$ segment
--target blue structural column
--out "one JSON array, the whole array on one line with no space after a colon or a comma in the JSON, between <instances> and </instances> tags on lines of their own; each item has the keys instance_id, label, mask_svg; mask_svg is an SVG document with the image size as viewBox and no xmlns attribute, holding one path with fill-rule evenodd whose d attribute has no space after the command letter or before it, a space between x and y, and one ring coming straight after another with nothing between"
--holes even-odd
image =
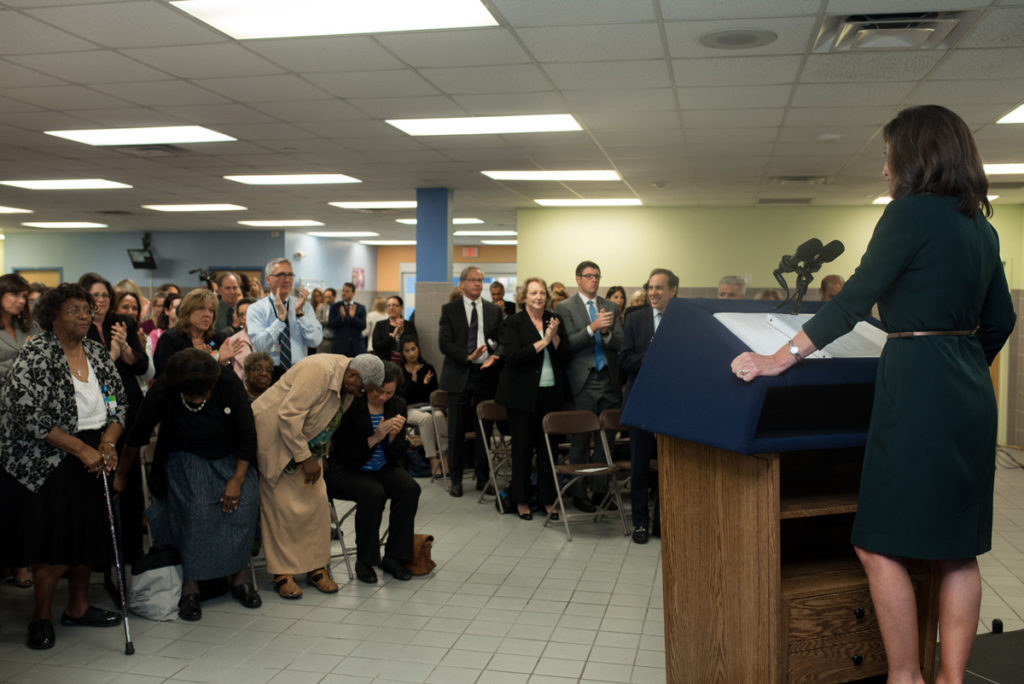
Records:
<instances>
[{"instance_id":1,"label":"blue structural column","mask_svg":"<svg viewBox=\"0 0 1024 684\"><path fill-rule=\"evenodd\" d=\"M451 282L452 274L452 190L447 188L418 188L416 192L417 206L416 252L417 282Z\"/></svg>"}]
</instances>

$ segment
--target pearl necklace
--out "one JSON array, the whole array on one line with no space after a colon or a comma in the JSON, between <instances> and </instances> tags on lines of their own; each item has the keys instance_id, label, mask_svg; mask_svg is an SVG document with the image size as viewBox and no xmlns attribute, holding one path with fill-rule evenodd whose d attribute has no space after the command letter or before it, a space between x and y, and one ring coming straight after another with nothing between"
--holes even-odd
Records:
<instances>
[{"instance_id":1,"label":"pearl necklace","mask_svg":"<svg viewBox=\"0 0 1024 684\"><path fill-rule=\"evenodd\" d=\"M196 407L192 406L185 398L184 394L180 393L180 397L182 405L191 413L200 413L203 409L207 403L207 399L205 399Z\"/></svg>"}]
</instances>

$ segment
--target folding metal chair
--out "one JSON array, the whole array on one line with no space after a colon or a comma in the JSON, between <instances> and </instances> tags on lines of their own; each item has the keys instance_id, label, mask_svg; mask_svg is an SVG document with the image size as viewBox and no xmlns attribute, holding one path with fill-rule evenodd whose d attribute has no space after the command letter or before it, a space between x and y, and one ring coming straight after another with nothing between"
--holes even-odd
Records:
<instances>
[{"instance_id":1,"label":"folding metal chair","mask_svg":"<svg viewBox=\"0 0 1024 684\"><path fill-rule=\"evenodd\" d=\"M559 435L591 434L601 429L597 415L589 411L559 411L546 414L542 422L546 445L555 481L558 508L569 541L571 541L570 518L565 509L564 495L579 479L591 477L609 476L610 489L616 504L625 535L629 535L630 531L625 518L618 482L614 475L619 472L619 468L611 462L595 462L576 464L567 463L563 464L558 463L552 443L552 436ZM597 523L606 512L600 508L596 513L578 513L572 515L572 520L591 519ZM560 486L558 478L559 474L568 476L569 480L564 486ZM545 521L545 527L550 523L550 512Z\"/></svg>"},{"instance_id":2,"label":"folding metal chair","mask_svg":"<svg viewBox=\"0 0 1024 684\"><path fill-rule=\"evenodd\" d=\"M450 490L450 480L447 459L448 449L444 447L445 439L450 446L453 437L448 434L448 411L449 407L448 394L445 390L438 389L430 393L430 402L432 417L434 421L437 452L441 467L443 482L446 491ZM471 430L456 438L464 440L475 439L477 434Z\"/></svg>"},{"instance_id":3,"label":"folding metal chair","mask_svg":"<svg viewBox=\"0 0 1024 684\"><path fill-rule=\"evenodd\" d=\"M599 413L600 437L607 460L618 467L620 471L620 493L629 490L630 484L631 460L627 459L613 459L613 448L623 446L628 447L630 442L628 427L621 424L621 417L622 411L618 409L607 409ZM600 505L604 508L610 501L612 495L609 491ZM616 432L616 437L610 441L608 437L608 431Z\"/></svg>"},{"instance_id":4,"label":"folding metal chair","mask_svg":"<svg viewBox=\"0 0 1024 684\"><path fill-rule=\"evenodd\" d=\"M357 505L354 502L349 509L339 518L335 506L335 500L328 495L329 506L332 526L333 526L341 548L341 554L331 554L332 561L339 556L343 558L347 569L348 576L350 581L355 577L349 557L355 554L355 550L350 550L345 543L344 533L341 527L343 522L355 513L357 509Z\"/></svg>"},{"instance_id":5,"label":"folding metal chair","mask_svg":"<svg viewBox=\"0 0 1024 684\"><path fill-rule=\"evenodd\" d=\"M483 436L483 443L489 466L490 482L495 494L500 515L506 512L500 494L501 489L497 477L499 472L508 473L510 480L511 458L511 447L509 437L501 434L496 423L507 421L507 413L505 408L497 404L492 400L481 401L477 406L477 414L478 434ZM486 487L477 502L484 502L488 495ZM485 421L489 421L492 429L486 430Z\"/></svg>"}]
</instances>

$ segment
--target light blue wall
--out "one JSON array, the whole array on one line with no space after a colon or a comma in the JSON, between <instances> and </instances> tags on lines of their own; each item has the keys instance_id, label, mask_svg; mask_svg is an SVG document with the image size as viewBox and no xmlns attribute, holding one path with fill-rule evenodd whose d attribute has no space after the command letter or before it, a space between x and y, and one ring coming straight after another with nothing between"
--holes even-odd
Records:
<instances>
[{"instance_id":1,"label":"light blue wall","mask_svg":"<svg viewBox=\"0 0 1024 684\"><path fill-rule=\"evenodd\" d=\"M142 248L142 233L67 233L17 232L7 233L4 245L4 266L6 271L28 268L62 268L64 280L70 281L89 271L98 272L112 282L129 277L145 288L172 281L186 288L199 285L198 275L187 273L191 269L262 268L271 258L286 256L293 259L293 267L304 281L322 281L337 288L351 277L353 267L364 267L366 274L367 290L376 288L376 248L334 239L317 238L304 234L279 231L168 232L152 234L152 244L158 269L151 271L132 269L126 250ZM306 258L296 259L292 256L298 251L306 253Z\"/></svg>"}]
</instances>

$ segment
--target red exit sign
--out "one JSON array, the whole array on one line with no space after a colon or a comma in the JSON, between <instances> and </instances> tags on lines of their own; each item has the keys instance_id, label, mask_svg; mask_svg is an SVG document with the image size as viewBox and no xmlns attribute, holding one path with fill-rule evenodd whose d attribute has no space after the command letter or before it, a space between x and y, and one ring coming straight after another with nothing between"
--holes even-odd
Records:
<instances>
[{"instance_id":1,"label":"red exit sign","mask_svg":"<svg viewBox=\"0 0 1024 684\"><path fill-rule=\"evenodd\" d=\"M478 247L462 247L462 256L465 257L474 258L478 257Z\"/></svg>"}]
</instances>

